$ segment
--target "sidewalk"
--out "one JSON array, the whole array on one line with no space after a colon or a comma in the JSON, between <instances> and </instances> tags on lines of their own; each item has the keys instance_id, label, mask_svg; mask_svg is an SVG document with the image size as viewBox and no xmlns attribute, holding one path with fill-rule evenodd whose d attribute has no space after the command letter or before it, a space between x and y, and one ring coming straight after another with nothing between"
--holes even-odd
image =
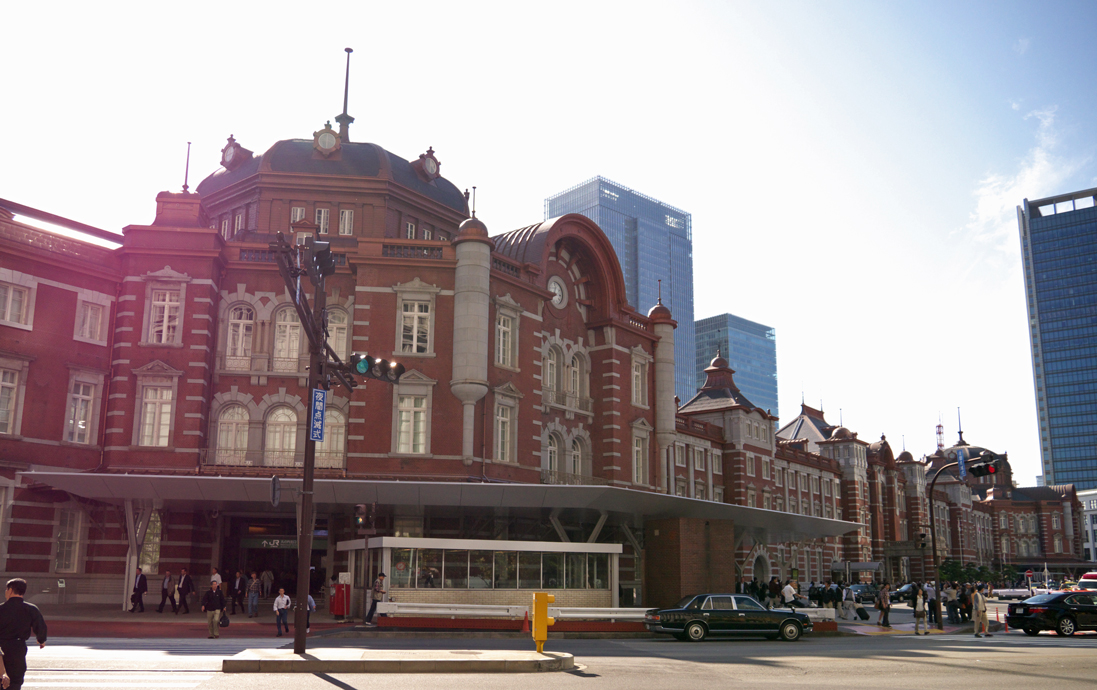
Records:
<instances>
[{"instance_id":1,"label":"sidewalk","mask_svg":"<svg viewBox=\"0 0 1097 690\"><path fill-rule=\"evenodd\" d=\"M858 618L853 620L843 620L840 616L836 619L840 633L856 635L914 635L913 611L908 608L893 605L889 617L891 628L875 625L879 612L874 609L865 607L869 615L869 621L863 621ZM952 634L973 634L973 623L952 624L947 622L947 617L942 630L938 630L936 626L931 624L929 631L931 635ZM989 630L993 633L1004 631L1004 624L996 621L992 612L989 622Z\"/></svg>"}]
</instances>

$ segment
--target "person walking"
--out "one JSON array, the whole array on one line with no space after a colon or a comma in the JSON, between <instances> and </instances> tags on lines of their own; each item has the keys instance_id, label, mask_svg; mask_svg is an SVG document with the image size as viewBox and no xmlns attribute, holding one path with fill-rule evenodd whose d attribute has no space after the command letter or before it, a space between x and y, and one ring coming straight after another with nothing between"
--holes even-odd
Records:
<instances>
[{"instance_id":1,"label":"person walking","mask_svg":"<svg viewBox=\"0 0 1097 690\"><path fill-rule=\"evenodd\" d=\"M223 580L216 567L211 567L211 582L215 582L220 588L222 586Z\"/></svg>"},{"instance_id":2,"label":"person walking","mask_svg":"<svg viewBox=\"0 0 1097 690\"><path fill-rule=\"evenodd\" d=\"M306 628L306 633L310 633L311 623L311 613L317 610L316 602L310 592L307 596Z\"/></svg>"},{"instance_id":3,"label":"person walking","mask_svg":"<svg viewBox=\"0 0 1097 690\"><path fill-rule=\"evenodd\" d=\"M47 638L47 627L40 611L35 605L23 601L28 586L23 578L13 578L6 583L5 601L0 607L0 650L2 654L4 673L9 682L4 687L10 690L21 690L27 668L26 662L27 648L26 641L33 632L40 648L44 648Z\"/></svg>"},{"instance_id":4,"label":"person walking","mask_svg":"<svg viewBox=\"0 0 1097 690\"><path fill-rule=\"evenodd\" d=\"M178 613L178 606L175 599L176 583L172 575L170 570L166 570L162 582L162 598L157 610L158 613L163 613L165 607L165 603L170 602L173 613Z\"/></svg>"},{"instance_id":5,"label":"person walking","mask_svg":"<svg viewBox=\"0 0 1097 690\"><path fill-rule=\"evenodd\" d=\"M371 605L365 621L367 624L376 625L372 621L374 613L379 602L383 601L383 597L386 592L384 588L384 581L386 577L385 573L380 573L373 583L371 594Z\"/></svg>"},{"instance_id":6,"label":"person walking","mask_svg":"<svg viewBox=\"0 0 1097 690\"><path fill-rule=\"evenodd\" d=\"M135 613L139 606L140 612L144 613L143 597L144 593L148 591L147 579L139 566L136 570L136 574L134 582L133 591L131 595L131 604L130 613Z\"/></svg>"},{"instance_id":7,"label":"person walking","mask_svg":"<svg viewBox=\"0 0 1097 690\"><path fill-rule=\"evenodd\" d=\"M914 617L914 629L915 635L923 634L928 635L928 625L926 622L926 601L924 592L921 588L916 586L914 589L914 599L913 603ZM920 634L919 630L920 626L925 628L925 632Z\"/></svg>"},{"instance_id":8,"label":"person walking","mask_svg":"<svg viewBox=\"0 0 1097 690\"><path fill-rule=\"evenodd\" d=\"M941 624L937 617L936 598L936 590L934 585L927 581L923 588L927 612L927 619L932 626Z\"/></svg>"},{"instance_id":9,"label":"person walking","mask_svg":"<svg viewBox=\"0 0 1097 690\"><path fill-rule=\"evenodd\" d=\"M878 594L877 603L877 607L880 612L877 624L883 627L892 628L889 618L890 610L890 588L889 583L885 582L884 583Z\"/></svg>"},{"instance_id":10,"label":"person walking","mask_svg":"<svg viewBox=\"0 0 1097 690\"><path fill-rule=\"evenodd\" d=\"M985 585L979 584L975 592L972 596L972 608L974 624L974 637L990 637L994 635L989 632L989 625L987 612L986 599L983 593Z\"/></svg>"},{"instance_id":11,"label":"person walking","mask_svg":"<svg viewBox=\"0 0 1097 690\"><path fill-rule=\"evenodd\" d=\"M796 591L792 584L792 579L787 579L784 587L781 591L784 606L788 608L794 608L795 605Z\"/></svg>"},{"instance_id":12,"label":"person walking","mask_svg":"<svg viewBox=\"0 0 1097 690\"><path fill-rule=\"evenodd\" d=\"M846 585L843 590L842 599L842 618L845 620L856 619L857 615L857 609L856 594L850 585Z\"/></svg>"},{"instance_id":13,"label":"person walking","mask_svg":"<svg viewBox=\"0 0 1097 690\"><path fill-rule=\"evenodd\" d=\"M244 597L247 591L247 582L242 571L238 570L235 577L230 584L230 592L232 600L232 615L236 614L237 605L239 605L240 610L244 612Z\"/></svg>"},{"instance_id":14,"label":"person walking","mask_svg":"<svg viewBox=\"0 0 1097 690\"><path fill-rule=\"evenodd\" d=\"M210 589L204 593L201 602L201 610L206 613L209 635L208 639L215 639L219 637L219 621L222 613L225 611L227 603L224 594L219 587L219 583L211 581Z\"/></svg>"},{"instance_id":15,"label":"person walking","mask_svg":"<svg viewBox=\"0 0 1097 690\"><path fill-rule=\"evenodd\" d=\"M190 614L188 599L188 595L196 591L192 580L187 569L182 567L177 588L179 600L178 608L175 611L177 615L181 609L184 614Z\"/></svg>"},{"instance_id":16,"label":"person walking","mask_svg":"<svg viewBox=\"0 0 1097 690\"><path fill-rule=\"evenodd\" d=\"M270 598L272 587L274 580L274 575L268 566L261 574L262 590L262 594L263 598Z\"/></svg>"},{"instance_id":17,"label":"person walking","mask_svg":"<svg viewBox=\"0 0 1097 690\"><path fill-rule=\"evenodd\" d=\"M959 613L958 596L955 582L948 582L942 593L945 598L945 603L947 611L948 622L952 624L959 624Z\"/></svg>"},{"instance_id":18,"label":"person walking","mask_svg":"<svg viewBox=\"0 0 1097 690\"><path fill-rule=\"evenodd\" d=\"M248 617L258 617L258 600L260 595L262 584L257 572L253 571L250 579L247 584L248 608Z\"/></svg>"},{"instance_id":19,"label":"person walking","mask_svg":"<svg viewBox=\"0 0 1097 690\"><path fill-rule=\"evenodd\" d=\"M276 615L276 628L277 636L282 636L283 627L288 635L289 632L288 621L288 613L291 606L291 600L285 593L285 588L279 588L278 595L274 601L273 609Z\"/></svg>"},{"instance_id":20,"label":"person walking","mask_svg":"<svg viewBox=\"0 0 1097 690\"><path fill-rule=\"evenodd\" d=\"M780 597L781 587L778 577L774 576L771 579L768 585L768 596L766 600L766 604L767 608L773 608L778 606Z\"/></svg>"}]
</instances>

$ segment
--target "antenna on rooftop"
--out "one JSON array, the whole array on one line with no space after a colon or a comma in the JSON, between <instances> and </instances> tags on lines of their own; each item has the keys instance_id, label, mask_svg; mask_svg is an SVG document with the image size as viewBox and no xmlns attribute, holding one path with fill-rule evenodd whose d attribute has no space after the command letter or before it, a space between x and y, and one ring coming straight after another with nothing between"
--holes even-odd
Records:
<instances>
[{"instance_id":1,"label":"antenna on rooftop","mask_svg":"<svg viewBox=\"0 0 1097 690\"><path fill-rule=\"evenodd\" d=\"M662 304L661 297L661 286L662 280L660 279L656 282L658 282L658 291L657 302L658 304Z\"/></svg>"},{"instance_id":2,"label":"antenna on rooftop","mask_svg":"<svg viewBox=\"0 0 1097 690\"><path fill-rule=\"evenodd\" d=\"M960 407L957 407L958 425L959 445L964 445L965 441L964 443L962 428L962 421L960 415Z\"/></svg>"},{"instance_id":3,"label":"antenna on rooftop","mask_svg":"<svg viewBox=\"0 0 1097 690\"><path fill-rule=\"evenodd\" d=\"M936 428L937 444L937 448L938 452L943 451L944 445L944 436L943 425L941 421L941 416L939 412L939 422Z\"/></svg>"},{"instance_id":4,"label":"antenna on rooftop","mask_svg":"<svg viewBox=\"0 0 1097 690\"><path fill-rule=\"evenodd\" d=\"M473 218L477 217L476 216L476 193L477 187L472 185L472 209L471 213Z\"/></svg>"},{"instance_id":5,"label":"antenna on rooftop","mask_svg":"<svg viewBox=\"0 0 1097 690\"><path fill-rule=\"evenodd\" d=\"M182 189L184 193L188 193L189 171L189 159L191 146L191 142L187 142L187 150L184 185Z\"/></svg>"},{"instance_id":6,"label":"antenna on rooftop","mask_svg":"<svg viewBox=\"0 0 1097 690\"><path fill-rule=\"evenodd\" d=\"M343 112L335 118L340 127L339 131L341 143L349 143L349 125L355 120L347 112L348 107L349 85L349 69L350 55L354 50L348 46L345 50L347 55Z\"/></svg>"}]
</instances>

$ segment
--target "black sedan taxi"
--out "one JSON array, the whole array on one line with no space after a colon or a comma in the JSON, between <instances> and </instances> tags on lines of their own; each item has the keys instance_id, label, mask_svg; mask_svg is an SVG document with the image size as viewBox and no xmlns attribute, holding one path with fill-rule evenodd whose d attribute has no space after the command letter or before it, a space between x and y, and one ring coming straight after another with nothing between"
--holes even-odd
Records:
<instances>
[{"instance_id":1,"label":"black sedan taxi","mask_svg":"<svg viewBox=\"0 0 1097 690\"><path fill-rule=\"evenodd\" d=\"M738 594L702 594L687 596L669 609L649 609L645 615L645 627L652 632L670 634L679 640L700 641L711 635L752 635L795 642L805 632L812 632L812 623L808 615L787 609L767 609L750 596Z\"/></svg>"},{"instance_id":2,"label":"black sedan taxi","mask_svg":"<svg viewBox=\"0 0 1097 690\"><path fill-rule=\"evenodd\" d=\"M1009 626L1021 629L1028 635L1036 635L1043 630L1054 630L1058 635L1069 636L1078 631L1089 630L1097 630L1097 593L1072 591L1070 592L1054 592L1038 595L1027 599L1020 603L1010 604L1006 620Z\"/></svg>"}]
</instances>

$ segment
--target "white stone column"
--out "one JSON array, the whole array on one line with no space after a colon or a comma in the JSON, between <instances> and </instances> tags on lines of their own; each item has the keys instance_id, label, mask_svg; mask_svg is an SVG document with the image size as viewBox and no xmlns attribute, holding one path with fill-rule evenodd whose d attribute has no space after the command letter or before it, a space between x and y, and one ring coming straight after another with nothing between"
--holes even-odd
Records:
<instances>
[{"instance_id":1,"label":"white stone column","mask_svg":"<svg viewBox=\"0 0 1097 690\"><path fill-rule=\"evenodd\" d=\"M475 404L487 394L488 343L491 331L490 302L490 274L492 242L488 239L486 225L473 217L463 222L455 242L457 261L455 276L453 357L451 391L462 402L462 454L464 465L471 465L474 457Z\"/></svg>"}]
</instances>

